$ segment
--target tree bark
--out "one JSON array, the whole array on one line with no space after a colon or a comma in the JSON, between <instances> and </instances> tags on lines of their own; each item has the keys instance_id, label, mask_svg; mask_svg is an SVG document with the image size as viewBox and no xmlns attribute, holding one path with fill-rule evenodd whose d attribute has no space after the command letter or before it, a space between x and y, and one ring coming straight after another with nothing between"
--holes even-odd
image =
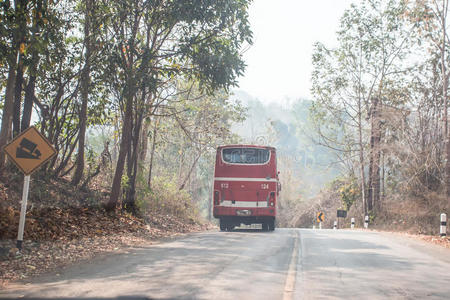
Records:
<instances>
[{"instance_id":1,"label":"tree bark","mask_svg":"<svg viewBox=\"0 0 450 300\"><path fill-rule=\"evenodd\" d=\"M385 192L385 155L384 151L381 151L381 178L380 180L381 184L381 188L380 205L380 209L384 205L386 193Z\"/></svg>"},{"instance_id":2,"label":"tree bark","mask_svg":"<svg viewBox=\"0 0 450 300\"><path fill-rule=\"evenodd\" d=\"M18 51L18 59L16 63L17 70L16 71L14 87L14 103L12 119L13 125L13 136L17 135L21 132L20 125L20 117L23 83L24 59L23 52L24 54L27 31L27 20L26 18L28 1L24 0L15 0L15 6L16 20L17 22L16 27L13 33L13 43Z\"/></svg>"},{"instance_id":3,"label":"tree bark","mask_svg":"<svg viewBox=\"0 0 450 300\"><path fill-rule=\"evenodd\" d=\"M46 112L42 110L42 106L37 100L35 96L35 90L37 75L37 68L39 64L40 58L37 50L33 46L32 50L31 59L29 70L28 82L25 88L25 95L23 109L21 124L21 129L22 131L26 129L30 126L33 106L34 101L38 102L41 110L42 117L46 120ZM32 29L32 39L36 39L40 36L39 32L40 30L39 23L35 19ZM44 11L43 4L41 0L36 2L37 14L38 14Z\"/></svg>"},{"instance_id":4,"label":"tree bark","mask_svg":"<svg viewBox=\"0 0 450 300\"><path fill-rule=\"evenodd\" d=\"M16 74L15 89L14 96L13 119L13 137L17 136L21 131L20 124L20 115L22 98L23 84L24 79L23 77L24 63L24 59L23 55L19 55L19 62L17 68Z\"/></svg>"},{"instance_id":5,"label":"tree bark","mask_svg":"<svg viewBox=\"0 0 450 300\"><path fill-rule=\"evenodd\" d=\"M445 148L445 155L446 159L445 168L445 193L449 202L450 196L450 136L448 130L448 113L447 82L447 72L445 64L446 34L446 18L448 5L448 1L443 1L442 13L442 17L441 19L442 23L443 35L443 40L441 52L441 63L443 83L442 90L443 95L444 115L444 124Z\"/></svg>"},{"instance_id":6,"label":"tree bark","mask_svg":"<svg viewBox=\"0 0 450 300\"><path fill-rule=\"evenodd\" d=\"M85 17L84 31L85 55L85 64L81 76L81 94L82 102L81 109L79 115L79 125L80 127L78 143L78 151L75 164L76 168L72 180L72 184L78 185L82 178L84 170L85 143L85 139L87 123L87 108L89 95L90 77L91 63L90 59L91 55L91 45L90 36L91 32L90 28L91 24L92 4L92 0L86 0Z\"/></svg>"},{"instance_id":7,"label":"tree bark","mask_svg":"<svg viewBox=\"0 0 450 300\"><path fill-rule=\"evenodd\" d=\"M0 149L4 147L11 138L12 124L14 104L14 91L16 70L16 60L12 59L10 63L6 88L4 106L3 110L1 127L0 136ZM4 168L6 158L4 151L0 151L0 170Z\"/></svg>"},{"instance_id":8,"label":"tree bark","mask_svg":"<svg viewBox=\"0 0 450 300\"><path fill-rule=\"evenodd\" d=\"M131 136L132 118L132 113L133 97L131 92L127 92L125 109L124 120L122 128L121 140L119 149L119 153L115 172L112 185L110 198L105 207L109 210L113 210L116 208L120 195L121 181L125 165L125 161L130 145ZM127 85L126 89L131 89L131 85Z\"/></svg>"},{"instance_id":9,"label":"tree bark","mask_svg":"<svg viewBox=\"0 0 450 300\"><path fill-rule=\"evenodd\" d=\"M358 99L358 133L359 155L360 172L361 180L361 193L363 212L364 216L366 216L368 211L367 212L366 192L365 173L364 148L362 132L362 110L361 99Z\"/></svg>"},{"instance_id":10,"label":"tree bark","mask_svg":"<svg viewBox=\"0 0 450 300\"><path fill-rule=\"evenodd\" d=\"M154 155L156 147L156 142L157 130L159 122L159 119L156 119L154 123L154 127L152 137L152 147L150 155L149 173L148 174L148 188L151 189L152 175L153 163L154 159Z\"/></svg>"},{"instance_id":11,"label":"tree bark","mask_svg":"<svg viewBox=\"0 0 450 300\"><path fill-rule=\"evenodd\" d=\"M381 207L380 202L380 161L381 155L380 157L381 129L380 117L381 109L381 99L376 100L376 108L374 112L374 137L373 135L374 141L374 156L373 163L374 161L373 172L374 171L372 185L373 183L373 204L375 211L379 211Z\"/></svg>"},{"instance_id":12,"label":"tree bark","mask_svg":"<svg viewBox=\"0 0 450 300\"><path fill-rule=\"evenodd\" d=\"M367 208L366 189L365 169L364 152L364 148L362 140L362 131L360 127L359 130L359 148L360 146L359 155L360 172L361 180L361 194L364 217L368 212Z\"/></svg>"},{"instance_id":13,"label":"tree bark","mask_svg":"<svg viewBox=\"0 0 450 300\"><path fill-rule=\"evenodd\" d=\"M142 110L137 109L137 113L136 122L134 125L133 132L132 141L130 149L131 155L129 158L129 168L128 172L129 182L125 200L124 202L125 206L124 208L129 212L136 213L135 197L136 195L136 184L138 169L139 147L140 135L143 119L143 115Z\"/></svg>"},{"instance_id":14,"label":"tree bark","mask_svg":"<svg viewBox=\"0 0 450 300\"><path fill-rule=\"evenodd\" d=\"M150 122L144 121L143 122L142 130L140 136L139 151L139 155L138 160L143 163L145 162L147 156L148 146L148 134L150 126Z\"/></svg>"},{"instance_id":15,"label":"tree bark","mask_svg":"<svg viewBox=\"0 0 450 300\"><path fill-rule=\"evenodd\" d=\"M35 86L36 78L35 74L36 70L36 67L32 67L30 71L30 75L29 78L28 83L25 90L25 96L23 108L23 112L21 124L21 129L24 130L30 126L33 104L35 96ZM33 64L37 65L37 63L33 62Z\"/></svg>"},{"instance_id":16,"label":"tree bark","mask_svg":"<svg viewBox=\"0 0 450 300\"><path fill-rule=\"evenodd\" d=\"M370 211L379 209L380 195L380 141L381 137L380 118L380 98L373 98L372 103L370 116L371 122L370 152L369 172L368 197L368 210Z\"/></svg>"}]
</instances>

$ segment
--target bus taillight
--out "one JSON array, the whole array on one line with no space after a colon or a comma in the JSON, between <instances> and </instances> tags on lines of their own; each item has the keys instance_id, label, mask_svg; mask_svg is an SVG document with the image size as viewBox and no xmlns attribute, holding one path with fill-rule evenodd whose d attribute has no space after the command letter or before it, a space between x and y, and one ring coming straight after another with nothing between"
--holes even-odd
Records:
<instances>
[{"instance_id":1,"label":"bus taillight","mask_svg":"<svg viewBox=\"0 0 450 300\"><path fill-rule=\"evenodd\" d=\"M270 192L270 206L272 207L274 206L275 198L275 192Z\"/></svg>"},{"instance_id":2,"label":"bus taillight","mask_svg":"<svg viewBox=\"0 0 450 300\"><path fill-rule=\"evenodd\" d=\"M220 196L219 198L220 194L219 191L214 191L214 203L215 205L219 205L220 201L219 203Z\"/></svg>"}]
</instances>

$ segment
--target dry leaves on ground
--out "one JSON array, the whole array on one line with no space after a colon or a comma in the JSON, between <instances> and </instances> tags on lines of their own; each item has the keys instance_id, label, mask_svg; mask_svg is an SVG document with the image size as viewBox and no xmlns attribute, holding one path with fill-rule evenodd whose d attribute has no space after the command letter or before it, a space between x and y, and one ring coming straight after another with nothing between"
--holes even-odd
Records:
<instances>
[{"instance_id":1,"label":"dry leaves on ground","mask_svg":"<svg viewBox=\"0 0 450 300\"><path fill-rule=\"evenodd\" d=\"M23 251L19 253L15 246L15 237L17 230L17 226L4 226L4 220L8 214L0 211L0 231L2 235L0 242L0 286L4 286L11 281L37 275L90 258L101 253L120 251L127 247L136 247L148 245L159 238L172 236L177 234L205 230L213 228L210 224L202 225L169 215L163 215L156 213L147 215L145 220L134 217L128 214L118 213L111 215L102 210L76 208L66 209L53 208L38 212L31 213L27 221ZM17 212L10 209L9 214L17 220Z\"/></svg>"}]
</instances>

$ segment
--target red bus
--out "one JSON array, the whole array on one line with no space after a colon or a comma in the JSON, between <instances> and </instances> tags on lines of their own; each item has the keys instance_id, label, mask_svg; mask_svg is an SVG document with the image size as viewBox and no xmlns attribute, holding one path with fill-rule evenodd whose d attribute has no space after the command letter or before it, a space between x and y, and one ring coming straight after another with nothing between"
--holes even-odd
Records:
<instances>
[{"instance_id":1,"label":"red bus","mask_svg":"<svg viewBox=\"0 0 450 300\"><path fill-rule=\"evenodd\" d=\"M217 147L214 177L213 204L213 213L214 217L219 219L221 231L229 231L233 230L235 226L255 224L261 224L264 231L273 231L275 228L276 208L277 198L281 187L278 178L276 159L276 149L272 147L249 145L229 145Z\"/></svg>"}]
</instances>

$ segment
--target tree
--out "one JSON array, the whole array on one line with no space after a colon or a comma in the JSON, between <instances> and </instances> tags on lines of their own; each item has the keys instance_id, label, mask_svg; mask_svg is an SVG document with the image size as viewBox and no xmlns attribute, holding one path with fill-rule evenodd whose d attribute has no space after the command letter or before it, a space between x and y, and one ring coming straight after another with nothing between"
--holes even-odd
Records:
<instances>
[{"instance_id":1,"label":"tree","mask_svg":"<svg viewBox=\"0 0 450 300\"><path fill-rule=\"evenodd\" d=\"M138 142L143 117L138 114L133 117L133 112L135 108L140 112L149 96L156 93L160 79L183 75L189 78L196 78L210 91L220 88L227 88L236 83L236 77L242 73L244 65L239 52L240 46L243 42L251 42L251 35L247 18L248 1L230 1L212 2L208 1L146 2L137 0L116 2L110 9L115 14L111 21L112 31L116 33L109 39L113 45L111 53L111 68L119 69L119 84L115 87L121 90L120 97L124 114L121 141L111 195L108 205L109 209L115 208L118 200L125 160L128 156L128 169L134 169L137 163L132 157L138 148L136 144L131 149L132 139ZM127 199L126 203L133 209L133 199ZM146 103L151 107L153 103Z\"/></svg>"},{"instance_id":2,"label":"tree","mask_svg":"<svg viewBox=\"0 0 450 300\"><path fill-rule=\"evenodd\" d=\"M12 129L14 129L14 135L16 135L30 125L33 102L36 103L39 109L43 109L41 103L35 96L35 91L39 61L51 39L54 35L53 26L58 26L59 22L58 16L54 9L59 6L56 4L50 4L46 1L41 0L25 1L15 1L13 5L10 1L3 1L1 5L1 31L2 35L1 48L8 66L8 71L6 88L5 93L5 104L3 108L2 121L2 125L0 135L0 147L4 146L12 136ZM5 163L3 151L0 155L0 170ZM23 92L25 86L25 97L22 113ZM26 70L28 74L26 78Z\"/></svg>"},{"instance_id":3,"label":"tree","mask_svg":"<svg viewBox=\"0 0 450 300\"><path fill-rule=\"evenodd\" d=\"M422 80L430 80L435 83L438 76L440 78L440 85L435 85L428 88L436 97L428 104L432 107L438 107L441 111L435 116L441 120L442 130L438 129L436 133L442 132L442 137L437 139L436 143L441 144L442 150L445 155L437 160L443 161L443 191L447 198L450 198L450 143L448 125L448 79L450 71L446 66L448 65L449 49L448 43L447 20L448 8L449 4L448 0L432 0L434 1L416 0L411 9L411 13L408 15L411 22L416 24L418 28L418 34L421 39L420 42L425 44L424 50L428 51L432 55L424 62L434 70L431 76Z\"/></svg>"},{"instance_id":4,"label":"tree","mask_svg":"<svg viewBox=\"0 0 450 300\"><path fill-rule=\"evenodd\" d=\"M87 122L87 109L89 97L89 91L91 79L90 76L91 67L92 39L93 32L92 28L93 8L93 4L92 0L85 0L84 16L84 46L85 50L84 57L84 65L81 74L81 98L82 103L79 115L79 125L78 152L76 158L75 165L76 165L74 174L71 182L76 185L81 181L83 175L85 156L84 158L85 148L85 141Z\"/></svg>"},{"instance_id":5,"label":"tree","mask_svg":"<svg viewBox=\"0 0 450 300\"><path fill-rule=\"evenodd\" d=\"M322 136L322 143L338 151L350 161L358 152L361 185L364 211L378 210L380 206L380 176L381 126L383 119L383 105L396 107L405 102L405 98L392 96L402 93L392 94L392 89L401 90L405 80L401 80L399 75L405 76L410 68L405 67L403 63L411 48L411 26L403 17L407 8L406 3L401 1L389 1L367 0L358 5L354 5L344 13L338 33L339 46L335 49L329 49L318 43L313 56L313 94L317 101L313 109L317 122L318 129ZM368 125L371 129L369 135L369 163L368 182L365 181L365 132ZM326 132L322 130L322 122L327 122ZM331 122L338 124L332 126Z\"/></svg>"}]
</instances>

